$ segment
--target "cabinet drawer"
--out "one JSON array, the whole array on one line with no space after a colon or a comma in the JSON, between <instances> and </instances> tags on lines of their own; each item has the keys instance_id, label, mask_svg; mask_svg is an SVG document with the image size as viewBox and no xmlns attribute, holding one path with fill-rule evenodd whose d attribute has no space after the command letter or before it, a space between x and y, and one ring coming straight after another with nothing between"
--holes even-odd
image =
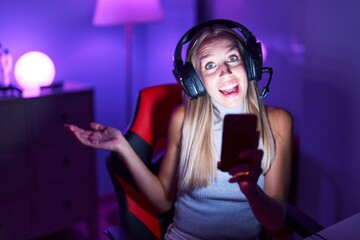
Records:
<instances>
[{"instance_id":1,"label":"cabinet drawer","mask_svg":"<svg viewBox=\"0 0 360 240\"><path fill-rule=\"evenodd\" d=\"M30 117L32 135L36 143L40 145L46 145L56 143L70 142L75 143L73 137L64 129L63 124L70 123L76 124L82 127L88 127L93 118L92 101L92 96L91 92L82 92L84 93L72 94L68 94L56 96L51 96L35 99L29 103L32 110Z\"/></svg>"},{"instance_id":2,"label":"cabinet drawer","mask_svg":"<svg viewBox=\"0 0 360 240\"><path fill-rule=\"evenodd\" d=\"M36 229L49 228L56 226L63 227L67 227L69 222L73 222L79 219L84 219L84 216L92 216L96 215L97 208L96 203L96 189L91 185L85 184L77 184L67 188L60 188L54 185L54 190L36 195L34 201L34 214L33 218L34 222L34 226Z\"/></svg>"},{"instance_id":3,"label":"cabinet drawer","mask_svg":"<svg viewBox=\"0 0 360 240\"><path fill-rule=\"evenodd\" d=\"M25 103L18 101L0 101L0 146L5 145L12 145L26 142L27 137L26 134L26 118Z\"/></svg>"},{"instance_id":4,"label":"cabinet drawer","mask_svg":"<svg viewBox=\"0 0 360 240\"><path fill-rule=\"evenodd\" d=\"M14 193L25 192L25 191L29 192L30 185L29 180L30 179L29 174L29 161L26 152L20 151L16 152L10 152L12 151L4 152L0 152L0 200L6 196L12 195Z\"/></svg>"},{"instance_id":5,"label":"cabinet drawer","mask_svg":"<svg viewBox=\"0 0 360 240\"><path fill-rule=\"evenodd\" d=\"M35 181L36 187L42 187L49 186L51 187L55 184L67 184L83 180L96 179L95 164L95 150L78 144L70 144L72 143L59 146L55 146L43 147L36 149L35 166Z\"/></svg>"},{"instance_id":6,"label":"cabinet drawer","mask_svg":"<svg viewBox=\"0 0 360 240\"><path fill-rule=\"evenodd\" d=\"M28 235L31 231L30 210L30 200L25 198L14 201L6 203L0 203L0 239L26 239L24 236Z\"/></svg>"}]
</instances>

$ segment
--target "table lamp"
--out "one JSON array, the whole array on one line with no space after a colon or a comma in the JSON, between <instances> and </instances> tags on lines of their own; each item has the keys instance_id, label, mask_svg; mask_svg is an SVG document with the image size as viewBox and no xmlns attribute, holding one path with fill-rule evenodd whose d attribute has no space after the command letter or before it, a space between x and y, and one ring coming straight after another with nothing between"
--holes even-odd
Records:
<instances>
[{"instance_id":1,"label":"table lamp","mask_svg":"<svg viewBox=\"0 0 360 240\"><path fill-rule=\"evenodd\" d=\"M14 76L17 82L22 89L22 97L32 97L40 95L40 88L49 86L53 83L55 75L55 67L53 62L49 56L44 53L37 51L31 51L22 55L17 61L14 68Z\"/></svg>"}]
</instances>

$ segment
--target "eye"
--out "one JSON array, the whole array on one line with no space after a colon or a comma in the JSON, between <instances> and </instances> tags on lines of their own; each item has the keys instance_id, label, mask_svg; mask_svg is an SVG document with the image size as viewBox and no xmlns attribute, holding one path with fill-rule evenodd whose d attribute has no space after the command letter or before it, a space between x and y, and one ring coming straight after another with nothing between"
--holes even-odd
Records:
<instances>
[{"instance_id":1,"label":"eye","mask_svg":"<svg viewBox=\"0 0 360 240\"><path fill-rule=\"evenodd\" d=\"M234 62L238 61L239 57L236 55L232 55L228 58L228 62Z\"/></svg>"},{"instance_id":2,"label":"eye","mask_svg":"<svg viewBox=\"0 0 360 240\"><path fill-rule=\"evenodd\" d=\"M211 69L217 66L214 64L216 63L210 62L205 65L205 69Z\"/></svg>"}]
</instances>

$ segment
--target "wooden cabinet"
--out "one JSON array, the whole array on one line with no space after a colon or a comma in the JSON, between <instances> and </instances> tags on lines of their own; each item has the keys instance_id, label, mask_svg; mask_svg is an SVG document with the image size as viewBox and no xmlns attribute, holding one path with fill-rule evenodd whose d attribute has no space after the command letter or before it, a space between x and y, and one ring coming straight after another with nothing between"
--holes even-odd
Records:
<instances>
[{"instance_id":1,"label":"wooden cabinet","mask_svg":"<svg viewBox=\"0 0 360 240\"><path fill-rule=\"evenodd\" d=\"M97 190L95 152L93 149L78 144L72 136L62 127L66 123L72 123L86 127L93 119L93 93L92 89L79 84L65 83L62 88L45 90L40 96L31 98L9 97L0 97L0 239L28 239L40 236L69 227L73 224L83 221L87 224L92 239L96 239L97 229Z\"/></svg>"}]
</instances>

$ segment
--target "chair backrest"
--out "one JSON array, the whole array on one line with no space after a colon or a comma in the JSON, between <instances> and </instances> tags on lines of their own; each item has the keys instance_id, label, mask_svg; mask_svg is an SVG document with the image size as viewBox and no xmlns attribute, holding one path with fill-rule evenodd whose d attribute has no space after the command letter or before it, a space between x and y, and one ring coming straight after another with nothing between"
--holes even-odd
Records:
<instances>
[{"instance_id":1,"label":"chair backrest","mask_svg":"<svg viewBox=\"0 0 360 240\"><path fill-rule=\"evenodd\" d=\"M162 157L162 151L165 146L169 121L172 111L182 102L181 89L177 84L164 84L143 89L139 93L135 112L129 126L125 133L125 137L138 155L145 164L152 172L157 173L159 164ZM106 161L107 169L110 175L117 197L119 207L120 221L121 225L125 228L134 239L162 239L168 225L171 221L172 217L172 211L164 214L158 214L138 191L133 179L122 162L116 154L111 153Z\"/></svg>"}]
</instances>

